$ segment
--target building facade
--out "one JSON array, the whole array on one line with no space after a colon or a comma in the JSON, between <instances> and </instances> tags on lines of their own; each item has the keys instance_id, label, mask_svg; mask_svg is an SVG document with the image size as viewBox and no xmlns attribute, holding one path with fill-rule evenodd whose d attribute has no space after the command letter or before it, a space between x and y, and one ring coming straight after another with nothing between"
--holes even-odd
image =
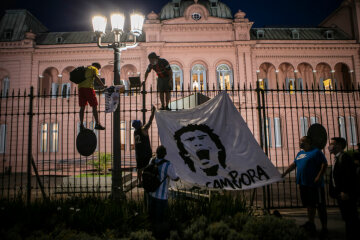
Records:
<instances>
[{"instance_id":1,"label":"building facade","mask_svg":"<svg viewBox=\"0 0 360 240\"><path fill-rule=\"evenodd\" d=\"M253 22L240 10L233 15L228 6L217 0L173 0L164 6L160 13L151 12L146 17L143 35L138 39L140 43L138 47L122 52L120 76L124 85L129 89L129 76L144 76L148 63L147 54L155 52L170 62L173 72L173 101L185 96L176 92L213 91L256 88L257 82L262 90L283 89L280 100L273 97L267 100L266 120L262 126L272 161L279 167L287 166L298 149L298 138L304 135L311 124L317 122L327 126L329 137L339 135L346 137L351 148L359 142L359 114L353 106L359 106L359 98L355 96L348 101L341 101L342 111L327 113L325 119L326 108L320 108L329 103L328 94L313 101L306 101L307 107L299 110L294 102L293 108L287 108L288 104L301 98L301 90L307 88L324 90L339 89L350 90L359 84L360 68L360 35L360 0L347 0L332 14L318 26L311 28L253 28ZM98 62L103 66L100 73L109 87L113 81L113 51L97 47L95 34L91 32L51 32L27 10L7 10L0 22L0 81L2 98L1 102L0 135L1 171L10 170L16 172L25 171L26 165L19 162L28 156L27 145L29 138L27 112L28 100L19 101L11 108L11 101L5 96L29 93L30 86L34 87L34 107L35 111L32 136L32 153L41 170L47 174L71 174L77 171L63 167L66 161L81 159L75 148L75 141L78 130L79 120L75 85L69 81L69 74L75 67ZM124 167L134 166L133 138L131 120L142 118L142 96L138 93L127 93L122 98L121 147L123 151ZM260 140L260 129L256 106L256 97L249 91L231 93L235 103L256 137ZM98 133L98 152L111 152L112 143L111 134L112 116L103 112L99 116L107 127L106 131ZM150 131L154 149L159 143L156 123ZM146 94L146 108L150 109L152 103L159 104L155 94ZM148 91L156 86L156 75L152 71L146 85ZM90 111L85 119L87 127L92 128L94 123ZM104 43L112 41L113 35L109 31L103 39ZM100 110L104 110L104 98L99 94ZM123 35L122 39L129 42L133 40L131 35Z\"/></svg>"}]
</instances>

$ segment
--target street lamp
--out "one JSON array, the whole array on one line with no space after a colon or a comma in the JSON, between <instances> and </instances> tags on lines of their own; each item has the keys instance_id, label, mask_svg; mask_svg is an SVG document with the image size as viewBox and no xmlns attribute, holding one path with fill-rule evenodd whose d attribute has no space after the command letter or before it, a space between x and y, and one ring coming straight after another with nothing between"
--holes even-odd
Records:
<instances>
[{"instance_id":1,"label":"street lamp","mask_svg":"<svg viewBox=\"0 0 360 240\"><path fill-rule=\"evenodd\" d=\"M120 52L137 46L136 38L142 34L142 28L144 20L144 16L135 12L131 16L131 29L130 33L134 36L134 42L130 44L121 41L121 36L124 31L125 18L123 14L116 13L111 15L112 32L114 33L114 41L110 44L102 46L101 39L106 33L106 29L107 19L102 16L94 16L92 20L94 32L97 38L97 44L99 48L109 48L114 50L114 85L120 85ZM121 157L120 126L120 111L119 109L120 103L113 114L113 146L112 151L113 155L112 178L112 183L111 194L114 200L119 200L124 197L122 183Z\"/></svg>"}]
</instances>

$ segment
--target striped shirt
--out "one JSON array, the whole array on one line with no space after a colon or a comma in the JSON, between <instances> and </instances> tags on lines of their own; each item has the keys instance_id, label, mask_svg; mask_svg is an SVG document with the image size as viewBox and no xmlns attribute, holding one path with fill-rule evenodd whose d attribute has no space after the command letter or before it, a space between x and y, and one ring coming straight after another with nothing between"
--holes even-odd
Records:
<instances>
[{"instance_id":1,"label":"striped shirt","mask_svg":"<svg viewBox=\"0 0 360 240\"><path fill-rule=\"evenodd\" d=\"M178 177L171 162L166 162L164 163L158 167L159 172L160 180L161 181L163 181L162 183L156 191L154 192L149 193L152 197L163 200L167 200L168 198L168 190L170 179L174 180L178 178ZM159 159L155 158L155 163L157 163L161 161L163 159ZM164 182L163 180L166 178L167 178Z\"/></svg>"}]
</instances>

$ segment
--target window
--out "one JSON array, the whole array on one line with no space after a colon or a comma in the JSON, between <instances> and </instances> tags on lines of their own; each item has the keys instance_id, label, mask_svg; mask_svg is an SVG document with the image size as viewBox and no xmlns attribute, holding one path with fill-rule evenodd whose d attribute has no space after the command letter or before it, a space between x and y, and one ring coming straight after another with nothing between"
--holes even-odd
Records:
<instances>
[{"instance_id":1,"label":"window","mask_svg":"<svg viewBox=\"0 0 360 240\"><path fill-rule=\"evenodd\" d=\"M300 117L300 137L307 136L308 126L308 118L306 117Z\"/></svg>"},{"instance_id":2,"label":"window","mask_svg":"<svg viewBox=\"0 0 360 240\"><path fill-rule=\"evenodd\" d=\"M231 90L233 87L233 82L232 71L228 65L226 64L222 64L217 67L217 73L218 85L220 90Z\"/></svg>"},{"instance_id":3,"label":"window","mask_svg":"<svg viewBox=\"0 0 360 240\"><path fill-rule=\"evenodd\" d=\"M288 90L290 94L294 94L295 86L295 79L292 79L286 78L286 90Z\"/></svg>"},{"instance_id":4,"label":"window","mask_svg":"<svg viewBox=\"0 0 360 240\"><path fill-rule=\"evenodd\" d=\"M192 83L191 81L192 89L195 90L206 90L206 70L204 66L200 64L196 64L192 69L191 76L192 74Z\"/></svg>"},{"instance_id":5,"label":"window","mask_svg":"<svg viewBox=\"0 0 360 240\"><path fill-rule=\"evenodd\" d=\"M171 67L173 74L173 91L181 91L183 88L183 76L181 68L177 65L171 65Z\"/></svg>"},{"instance_id":6,"label":"window","mask_svg":"<svg viewBox=\"0 0 360 240\"><path fill-rule=\"evenodd\" d=\"M282 147L281 132L281 122L280 118L274 118L274 125L275 141L275 147Z\"/></svg>"},{"instance_id":7,"label":"window","mask_svg":"<svg viewBox=\"0 0 360 240\"><path fill-rule=\"evenodd\" d=\"M48 129L48 125L47 123L43 123L41 126L40 141L40 152L47 152L47 141Z\"/></svg>"},{"instance_id":8,"label":"window","mask_svg":"<svg viewBox=\"0 0 360 240\"><path fill-rule=\"evenodd\" d=\"M211 6L212 8L216 8L217 6L217 2L211 2Z\"/></svg>"},{"instance_id":9,"label":"window","mask_svg":"<svg viewBox=\"0 0 360 240\"><path fill-rule=\"evenodd\" d=\"M330 40L334 39L334 32L331 30L329 30L325 32L325 35L326 39Z\"/></svg>"},{"instance_id":10,"label":"window","mask_svg":"<svg viewBox=\"0 0 360 240\"><path fill-rule=\"evenodd\" d=\"M71 83L63 83L65 84L61 84L61 96L64 98L69 98L69 97L71 93Z\"/></svg>"},{"instance_id":11,"label":"window","mask_svg":"<svg viewBox=\"0 0 360 240\"><path fill-rule=\"evenodd\" d=\"M331 79L327 79L322 81L323 82L323 86L324 90L329 91L327 90L332 90L332 83Z\"/></svg>"},{"instance_id":12,"label":"window","mask_svg":"<svg viewBox=\"0 0 360 240\"><path fill-rule=\"evenodd\" d=\"M346 136L346 130L345 121L344 117L340 116L338 120L339 122L339 129L340 137L341 137L345 139L347 139Z\"/></svg>"},{"instance_id":13,"label":"window","mask_svg":"<svg viewBox=\"0 0 360 240\"><path fill-rule=\"evenodd\" d=\"M312 116L310 119L311 126L312 125L316 123L319 123L318 118L316 116Z\"/></svg>"},{"instance_id":14,"label":"window","mask_svg":"<svg viewBox=\"0 0 360 240\"><path fill-rule=\"evenodd\" d=\"M263 125L263 144L265 145L267 143L268 148L269 147L272 147L272 143L271 139L272 141L271 132L271 120L270 118L266 118L265 123L265 128L264 126L264 122ZM264 130L266 130L266 139L265 138L265 134ZM265 144L265 139L266 141L266 142Z\"/></svg>"},{"instance_id":15,"label":"window","mask_svg":"<svg viewBox=\"0 0 360 240\"><path fill-rule=\"evenodd\" d=\"M6 149L6 124L1 124L0 127L0 153L5 153Z\"/></svg>"},{"instance_id":16,"label":"window","mask_svg":"<svg viewBox=\"0 0 360 240\"><path fill-rule=\"evenodd\" d=\"M56 43L59 44L63 42L63 38L61 37L57 37L56 39Z\"/></svg>"},{"instance_id":17,"label":"window","mask_svg":"<svg viewBox=\"0 0 360 240\"><path fill-rule=\"evenodd\" d=\"M13 36L13 30L12 29L8 29L4 31L4 38L7 40L11 40Z\"/></svg>"},{"instance_id":18,"label":"window","mask_svg":"<svg viewBox=\"0 0 360 240\"><path fill-rule=\"evenodd\" d=\"M304 89L303 84L303 80L304 79L300 78L298 79L297 80L297 90L303 91L302 90Z\"/></svg>"},{"instance_id":19,"label":"window","mask_svg":"<svg viewBox=\"0 0 360 240\"><path fill-rule=\"evenodd\" d=\"M51 124L50 133L50 152L58 152L58 148L59 134L59 124L57 123L53 123Z\"/></svg>"},{"instance_id":20,"label":"window","mask_svg":"<svg viewBox=\"0 0 360 240\"><path fill-rule=\"evenodd\" d=\"M51 98L57 98L58 94L59 85L56 83L52 83L51 92Z\"/></svg>"},{"instance_id":21,"label":"window","mask_svg":"<svg viewBox=\"0 0 360 240\"><path fill-rule=\"evenodd\" d=\"M135 149L135 143L134 134L135 128L131 127L130 130L130 149L133 150Z\"/></svg>"},{"instance_id":22,"label":"window","mask_svg":"<svg viewBox=\"0 0 360 240\"><path fill-rule=\"evenodd\" d=\"M350 141L350 145L354 146L357 145L357 136L356 123L356 119L352 116L350 116L349 119L349 129Z\"/></svg>"},{"instance_id":23,"label":"window","mask_svg":"<svg viewBox=\"0 0 360 240\"><path fill-rule=\"evenodd\" d=\"M265 37L265 33L264 30L257 30L256 35L257 33L257 39L261 39Z\"/></svg>"},{"instance_id":24,"label":"window","mask_svg":"<svg viewBox=\"0 0 360 240\"><path fill-rule=\"evenodd\" d=\"M193 13L192 16L192 18L196 21L200 20L201 18L201 14L199 13Z\"/></svg>"},{"instance_id":25,"label":"window","mask_svg":"<svg viewBox=\"0 0 360 240\"><path fill-rule=\"evenodd\" d=\"M95 150L98 151L99 144L99 140L98 135L99 137L99 131L95 129L94 130L96 123L95 121L91 121L93 122L89 122L89 129L94 131L95 134L97 139L97 145Z\"/></svg>"},{"instance_id":26,"label":"window","mask_svg":"<svg viewBox=\"0 0 360 240\"><path fill-rule=\"evenodd\" d=\"M334 78L332 82L333 84L333 89L337 90L338 88L337 80L335 79Z\"/></svg>"},{"instance_id":27,"label":"window","mask_svg":"<svg viewBox=\"0 0 360 240\"><path fill-rule=\"evenodd\" d=\"M120 129L121 145L121 150L125 150L126 146L126 121L122 121L120 125Z\"/></svg>"},{"instance_id":28,"label":"window","mask_svg":"<svg viewBox=\"0 0 360 240\"><path fill-rule=\"evenodd\" d=\"M77 125L77 136L80 132L80 122L78 122ZM86 128L87 127L87 123L85 122L83 122L83 126Z\"/></svg>"},{"instance_id":29,"label":"window","mask_svg":"<svg viewBox=\"0 0 360 240\"><path fill-rule=\"evenodd\" d=\"M175 2L174 5L175 8L179 8L180 7L180 3L179 2Z\"/></svg>"},{"instance_id":30,"label":"window","mask_svg":"<svg viewBox=\"0 0 360 240\"><path fill-rule=\"evenodd\" d=\"M292 33L292 39L299 39L300 38L300 34L299 34L298 30L293 30Z\"/></svg>"},{"instance_id":31,"label":"window","mask_svg":"<svg viewBox=\"0 0 360 240\"><path fill-rule=\"evenodd\" d=\"M8 77L5 77L2 82L2 86L0 87L2 87L2 91L1 93L4 98L9 92L9 86L10 82Z\"/></svg>"},{"instance_id":32,"label":"window","mask_svg":"<svg viewBox=\"0 0 360 240\"><path fill-rule=\"evenodd\" d=\"M258 80L259 84L259 88L263 90L268 90L268 79L266 78L264 79L260 79Z\"/></svg>"}]
</instances>

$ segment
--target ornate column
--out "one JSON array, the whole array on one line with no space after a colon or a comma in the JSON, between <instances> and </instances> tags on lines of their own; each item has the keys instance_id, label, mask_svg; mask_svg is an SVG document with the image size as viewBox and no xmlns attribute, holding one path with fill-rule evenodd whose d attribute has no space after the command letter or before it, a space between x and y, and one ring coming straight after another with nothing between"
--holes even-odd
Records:
<instances>
[{"instance_id":1,"label":"ornate column","mask_svg":"<svg viewBox=\"0 0 360 240\"><path fill-rule=\"evenodd\" d=\"M335 78L334 73L335 75L335 70L331 70L331 82L332 86L330 87L334 88L335 87L335 83L334 80Z\"/></svg>"},{"instance_id":2,"label":"ornate column","mask_svg":"<svg viewBox=\"0 0 360 240\"><path fill-rule=\"evenodd\" d=\"M316 70L311 71L313 72L313 88L316 89L316 82L317 84L316 75Z\"/></svg>"}]
</instances>

